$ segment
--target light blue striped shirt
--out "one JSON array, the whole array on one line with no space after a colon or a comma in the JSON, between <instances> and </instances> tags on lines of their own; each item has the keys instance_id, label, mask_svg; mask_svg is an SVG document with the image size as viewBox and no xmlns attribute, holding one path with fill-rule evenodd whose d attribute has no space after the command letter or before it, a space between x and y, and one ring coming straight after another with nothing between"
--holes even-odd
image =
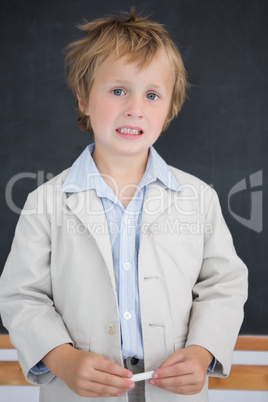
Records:
<instances>
[{"instance_id":1,"label":"light blue striped shirt","mask_svg":"<svg viewBox=\"0 0 268 402\"><path fill-rule=\"evenodd\" d=\"M101 199L105 213L109 230L118 302L120 319L122 342L122 354L123 358L134 356L140 359L144 359L141 323L138 283L138 255L140 236L141 215L145 192L148 185L153 182L159 180L167 187L176 191L181 191L180 187L165 161L161 158L153 147L151 147L145 172L139 184L136 189L134 196L125 209L122 204L113 191L106 183L100 174L91 155L94 151L94 144L90 144L73 164L67 178L62 187L62 192L76 192L94 189L97 195Z\"/></svg>"}]
</instances>

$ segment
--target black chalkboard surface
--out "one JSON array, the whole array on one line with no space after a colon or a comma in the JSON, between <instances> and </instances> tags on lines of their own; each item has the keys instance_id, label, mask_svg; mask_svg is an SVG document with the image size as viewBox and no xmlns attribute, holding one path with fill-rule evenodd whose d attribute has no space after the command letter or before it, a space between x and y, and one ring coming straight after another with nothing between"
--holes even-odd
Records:
<instances>
[{"instance_id":1,"label":"black chalkboard surface","mask_svg":"<svg viewBox=\"0 0 268 402\"><path fill-rule=\"evenodd\" d=\"M88 20L122 10L127 12L133 4L136 9L165 25L180 48L185 64L191 86L187 100L179 116L161 136L154 146L169 164L196 175L214 187L218 193L226 221L232 233L236 250L249 268L249 297L245 310L245 319L241 330L243 334L268 334L268 260L267 193L267 148L268 45L267 41L268 15L268 4L266 0L247 1L227 0L183 0L149 1L118 0L112 1L74 0L7 0L0 3L1 57L0 89L1 93L1 149L1 178L1 235L0 272L9 252L19 212L25 201L27 194L45 181L70 166L91 139L89 135L79 131L76 125L76 114L73 95L68 91L64 76L63 64L64 60L63 47L78 36L76 27L84 18ZM5 329L1 325L0 332L5 333Z\"/></svg>"}]
</instances>

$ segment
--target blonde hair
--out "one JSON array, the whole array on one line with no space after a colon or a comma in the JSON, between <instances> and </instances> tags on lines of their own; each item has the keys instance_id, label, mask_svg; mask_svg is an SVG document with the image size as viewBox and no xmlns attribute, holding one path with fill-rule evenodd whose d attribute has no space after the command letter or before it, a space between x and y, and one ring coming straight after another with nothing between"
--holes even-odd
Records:
<instances>
[{"instance_id":1,"label":"blonde hair","mask_svg":"<svg viewBox=\"0 0 268 402\"><path fill-rule=\"evenodd\" d=\"M162 129L163 132L168 126L170 122L180 111L185 98L187 82L185 69L179 51L164 27L160 24L138 15L137 16L133 9L124 17L118 16L113 16L97 19L77 26L84 34L83 38L73 42L66 46L65 67L66 77L68 85L75 95L79 95L85 105L88 103L89 96L91 88L99 67L107 57L113 54L118 58L126 56L128 63L136 62L141 69L149 65L160 49L164 49L170 61L174 74L174 85L170 108L168 115ZM85 115L81 110L78 110L79 114L77 121L80 128L85 131L90 132L92 129L89 116Z\"/></svg>"}]
</instances>

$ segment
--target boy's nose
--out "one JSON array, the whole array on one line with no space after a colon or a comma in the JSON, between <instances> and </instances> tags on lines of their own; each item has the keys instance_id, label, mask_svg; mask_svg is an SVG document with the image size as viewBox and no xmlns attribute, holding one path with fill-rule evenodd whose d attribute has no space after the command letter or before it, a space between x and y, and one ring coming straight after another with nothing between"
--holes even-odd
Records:
<instances>
[{"instance_id":1,"label":"boy's nose","mask_svg":"<svg viewBox=\"0 0 268 402\"><path fill-rule=\"evenodd\" d=\"M127 105L126 104L125 114L127 117L140 118L144 117L144 107L143 103L141 99L137 97L133 97L129 99Z\"/></svg>"}]
</instances>

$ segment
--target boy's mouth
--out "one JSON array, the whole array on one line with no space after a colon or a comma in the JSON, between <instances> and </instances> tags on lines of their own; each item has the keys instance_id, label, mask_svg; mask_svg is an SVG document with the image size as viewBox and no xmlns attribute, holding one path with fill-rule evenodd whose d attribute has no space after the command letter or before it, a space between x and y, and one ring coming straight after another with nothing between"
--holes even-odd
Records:
<instances>
[{"instance_id":1,"label":"boy's mouth","mask_svg":"<svg viewBox=\"0 0 268 402\"><path fill-rule=\"evenodd\" d=\"M134 135L137 136L143 134L143 130L139 127L125 126L123 126L116 129L116 131L117 133L122 134Z\"/></svg>"}]
</instances>

